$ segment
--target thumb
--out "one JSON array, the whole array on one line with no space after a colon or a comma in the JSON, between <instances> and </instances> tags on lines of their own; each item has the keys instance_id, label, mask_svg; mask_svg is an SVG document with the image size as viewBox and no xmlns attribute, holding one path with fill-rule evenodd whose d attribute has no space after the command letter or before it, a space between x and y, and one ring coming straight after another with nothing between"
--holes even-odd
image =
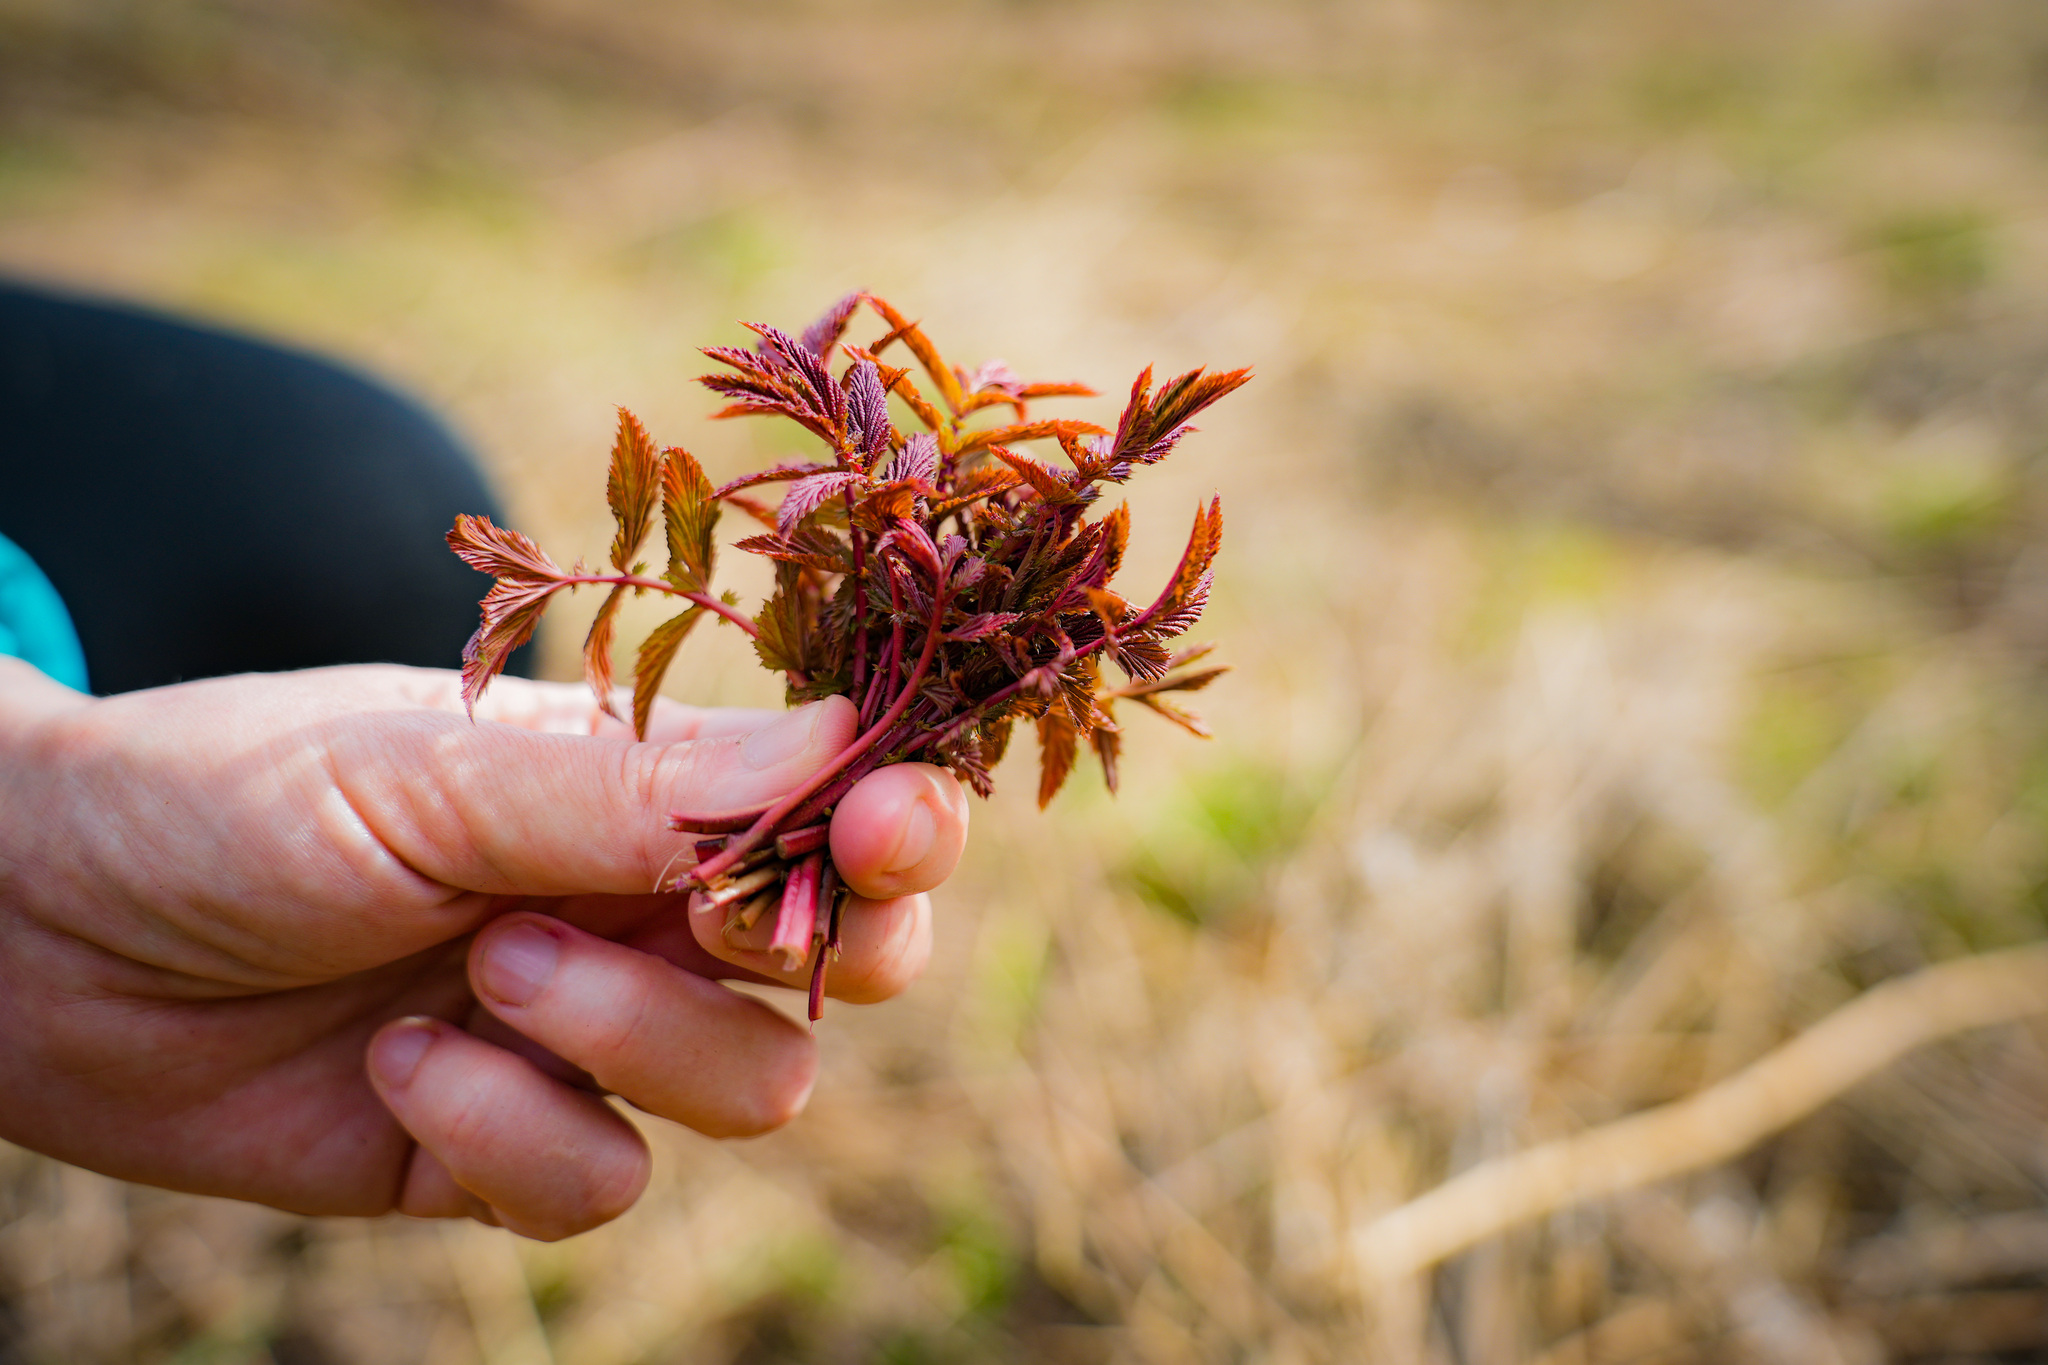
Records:
<instances>
[{"instance_id":1,"label":"thumb","mask_svg":"<svg viewBox=\"0 0 2048 1365\"><path fill-rule=\"evenodd\" d=\"M835 696L783 715L750 733L669 744L546 734L423 711L348 718L329 746L339 793L383 846L418 874L463 890L512 895L635 894L650 892L662 870L692 839L667 830L669 811L719 812L758 809L798 786L852 741L858 720L852 703Z\"/></svg>"}]
</instances>

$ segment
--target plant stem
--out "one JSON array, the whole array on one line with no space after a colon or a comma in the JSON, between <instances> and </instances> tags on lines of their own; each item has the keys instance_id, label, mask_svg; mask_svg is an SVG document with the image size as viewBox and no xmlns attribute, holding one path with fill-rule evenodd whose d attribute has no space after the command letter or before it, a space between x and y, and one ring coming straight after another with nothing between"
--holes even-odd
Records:
<instances>
[{"instance_id":1,"label":"plant stem","mask_svg":"<svg viewBox=\"0 0 2048 1365\"><path fill-rule=\"evenodd\" d=\"M565 575L557 581L564 586L599 584L658 591L687 600L722 617L743 630L751 637L759 639L759 630L752 620L732 606L712 596L676 587L665 581L627 574L623 575Z\"/></svg>"},{"instance_id":2,"label":"plant stem","mask_svg":"<svg viewBox=\"0 0 2048 1365\"><path fill-rule=\"evenodd\" d=\"M864 542L859 528L853 521L855 502L850 486L842 494L848 514L848 535L852 551L855 586L853 608L853 615L856 636L852 672L852 686L857 690L866 679L867 663L866 583Z\"/></svg>"},{"instance_id":3,"label":"plant stem","mask_svg":"<svg viewBox=\"0 0 2048 1365\"><path fill-rule=\"evenodd\" d=\"M933 619L928 623L926 640L914 673L884 715L823 768L768 809L745 833L735 836L721 853L694 869L689 878L704 886L725 872L780 824L787 815L865 753L895 725L920 688L936 655L945 604L943 585L935 599Z\"/></svg>"}]
</instances>

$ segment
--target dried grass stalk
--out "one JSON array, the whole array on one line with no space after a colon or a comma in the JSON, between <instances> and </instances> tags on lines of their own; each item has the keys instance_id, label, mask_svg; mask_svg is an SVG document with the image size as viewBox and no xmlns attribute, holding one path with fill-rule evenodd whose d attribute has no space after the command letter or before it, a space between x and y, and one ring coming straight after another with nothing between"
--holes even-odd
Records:
<instances>
[{"instance_id":1,"label":"dried grass stalk","mask_svg":"<svg viewBox=\"0 0 2048 1365\"><path fill-rule=\"evenodd\" d=\"M1368 1278L1385 1279L1416 1273L1529 1220L1731 1159L1919 1047L1956 1033L2014 1019L2048 1008L2048 945L2034 945L1950 961L1883 984L1860 996L1735 1075L1692 1096L1561 1140L1477 1164L1359 1229L1352 1238L1353 1261Z\"/></svg>"}]
</instances>

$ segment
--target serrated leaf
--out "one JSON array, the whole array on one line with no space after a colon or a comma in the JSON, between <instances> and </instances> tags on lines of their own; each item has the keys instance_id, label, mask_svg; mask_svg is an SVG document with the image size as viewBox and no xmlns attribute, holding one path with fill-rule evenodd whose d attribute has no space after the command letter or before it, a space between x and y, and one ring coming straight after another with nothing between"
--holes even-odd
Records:
<instances>
[{"instance_id":1,"label":"serrated leaf","mask_svg":"<svg viewBox=\"0 0 2048 1365\"><path fill-rule=\"evenodd\" d=\"M777 564L777 588L755 618L758 635L754 641L755 651L765 667L782 672L807 672L807 625L798 574L794 565Z\"/></svg>"},{"instance_id":2,"label":"serrated leaf","mask_svg":"<svg viewBox=\"0 0 2048 1365\"><path fill-rule=\"evenodd\" d=\"M1005 755L1013 732L1014 722L1010 716L1005 715L995 719L984 719L979 726L982 762L985 768L992 770L997 766Z\"/></svg>"},{"instance_id":3,"label":"serrated leaf","mask_svg":"<svg viewBox=\"0 0 2048 1365\"><path fill-rule=\"evenodd\" d=\"M1101 767L1106 787L1112 795L1118 791L1118 761L1120 754L1121 732L1112 722L1098 725L1091 731L1090 740Z\"/></svg>"},{"instance_id":4,"label":"serrated leaf","mask_svg":"<svg viewBox=\"0 0 2048 1365\"><path fill-rule=\"evenodd\" d=\"M1212 737L1212 732L1200 718L1160 697L1151 695L1142 695L1131 698L1173 722L1197 737L1207 739Z\"/></svg>"},{"instance_id":5,"label":"serrated leaf","mask_svg":"<svg viewBox=\"0 0 2048 1365\"><path fill-rule=\"evenodd\" d=\"M894 546L908 559L925 570L935 584L943 577L944 567L939 551L927 532L916 522L904 517L898 517L891 528L878 544L877 554Z\"/></svg>"},{"instance_id":6,"label":"serrated leaf","mask_svg":"<svg viewBox=\"0 0 2048 1365\"><path fill-rule=\"evenodd\" d=\"M955 453L963 456L997 445L1049 437L1074 436L1104 433L1104 428L1088 422L1066 419L1027 422L966 433Z\"/></svg>"},{"instance_id":7,"label":"serrated leaf","mask_svg":"<svg viewBox=\"0 0 2048 1365\"><path fill-rule=\"evenodd\" d=\"M998 632L1022 618L1020 614L1012 612L991 612L972 616L960 626L946 632L943 638L950 641L965 643L978 641Z\"/></svg>"},{"instance_id":8,"label":"serrated leaf","mask_svg":"<svg viewBox=\"0 0 2048 1365\"><path fill-rule=\"evenodd\" d=\"M1104 569L1102 577L1105 583L1114 577L1121 565L1128 539L1130 520L1129 504L1121 504L1098 523L1102 527L1104 550Z\"/></svg>"},{"instance_id":9,"label":"serrated leaf","mask_svg":"<svg viewBox=\"0 0 2048 1365\"><path fill-rule=\"evenodd\" d=\"M618 527L610 554L613 565L622 573L631 572L630 566L650 530L656 503L660 456L649 434L634 414L620 406L618 427L607 479L607 500Z\"/></svg>"},{"instance_id":10,"label":"serrated leaf","mask_svg":"<svg viewBox=\"0 0 2048 1365\"><path fill-rule=\"evenodd\" d=\"M1041 750L1041 772L1037 804L1043 810L1058 792L1072 769L1078 750L1078 732L1064 706L1051 706L1039 718L1037 726Z\"/></svg>"},{"instance_id":11,"label":"serrated leaf","mask_svg":"<svg viewBox=\"0 0 2048 1365\"><path fill-rule=\"evenodd\" d=\"M626 591L624 584L613 587L602 603L587 634L583 650L584 674L600 708L615 719L619 718L613 699L613 668L611 652L617 613Z\"/></svg>"},{"instance_id":12,"label":"serrated leaf","mask_svg":"<svg viewBox=\"0 0 2048 1365\"><path fill-rule=\"evenodd\" d=\"M642 642L637 651L634 674L633 721L636 736L645 740L651 710L665 675L681 643L705 612L702 607L692 607L656 627Z\"/></svg>"},{"instance_id":13,"label":"serrated leaf","mask_svg":"<svg viewBox=\"0 0 2048 1365\"><path fill-rule=\"evenodd\" d=\"M874 361L858 361L850 368L845 378L849 446L862 471L872 470L890 448L893 429L888 417L887 392Z\"/></svg>"},{"instance_id":14,"label":"serrated leaf","mask_svg":"<svg viewBox=\"0 0 2048 1365\"><path fill-rule=\"evenodd\" d=\"M890 478L912 480L929 483L936 479L940 465L940 455L936 437L929 433L916 433L909 438L890 466Z\"/></svg>"},{"instance_id":15,"label":"serrated leaf","mask_svg":"<svg viewBox=\"0 0 2048 1365\"><path fill-rule=\"evenodd\" d=\"M544 583L564 577L563 570L533 541L519 532L496 526L489 517L458 514L453 528L445 538L456 554L471 567L501 580L522 583Z\"/></svg>"},{"instance_id":16,"label":"serrated leaf","mask_svg":"<svg viewBox=\"0 0 2048 1365\"><path fill-rule=\"evenodd\" d=\"M932 502L928 515L935 520L952 514L978 501L1002 493L1021 484L1021 477L1006 466L980 466L956 482L954 496Z\"/></svg>"},{"instance_id":17,"label":"serrated leaf","mask_svg":"<svg viewBox=\"0 0 2048 1365\"><path fill-rule=\"evenodd\" d=\"M828 462L784 462L735 479L715 489L711 495L714 499L725 500L738 491L770 482L798 480L816 474L834 471L839 466Z\"/></svg>"},{"instance_id":18,"label":"serrated leaf","mask_svg":"<svg viewBox=\"0 0 2048 1365\"><path fill-rule=\"evenodd\" d=\"M482 621L462 651L462 694L466 709L473 716L475 704L491 681L501 672L513 652L530 638L552 593L562 586L563 572L528 536L494 525L487 517L460 515L446 538L451 548L466 564L496 579L480 605Z\"/></svg>"},{"instance_id":19,"label":"serrated leaf","mask_svg":"<svg viewBox=\"0 0 2048 1365\"><path fill-rule=\"evenodd\" d=\"M481 602L482 622L465 646L462 657L461 690L467 713L473 718L475 704L489 684L503 669L511 654L530 639L552 593L562 585L553 582L523 583L500 580Z\"/></svg>"},{"instance_id":20,"label":"serrated leaf","mask_svg":"<svg viewBox=\"0 0 2048 1365\"><path fill-rule=\"evenodd\" d=\"M736 543L735 548L775 560L792 563L830 573L846 573L851 571L850 549L841 539L807 526L786 537L779 533L749 537Z\"/></svg>"},{"instance_id":21,"label":"serrated leaf","mask_svg":"<svg viewBox=\"0 0 2048 1365\"><path fill-rule=\"evenodd\" d=\"M910 321L884 300L870 294L867 301L892 327L890 339L901 339L917 358L923 367L937 385L949 409L957 412L964 397L957 378L918 325ZM873 349L879 351L880 343Z\"/></svg>"},{"instance_id":22,"label":"serrated leaf","mask_svg":"<svg viewBox=\"0 0 2048 1365\"><path fill-rule=\"evenodd\" d=\"M1139 623L1149 625L1158 619L1188 606L1197 595L1206 599L1209 568L1220 546L1221 526L1220 498L1213 498L1209 507L1198 511L1188 544L1172 578L1158 600L1140 616Z\"/></svg>"},{"instance_id":23,"label":"serrated leaf","mask_svg":"<svg viewBox=\"0 0 2048 1365\"><path fill-rule=\"evenodd\" d=\"M839 300L804 331L800 340L802 346L822 360L838 342L863 297L862 291L852 291Z\"/></svg>"},{"instance_id":24,"label":"serrated leaf","mask_svg":"<svg viewBox=\"0 0 2048 1365\"><path fill-rule=\"evenodd\" d=\"M1017 392L1017 396L1026 400L1057 396L1096 397L1098 392L1088 385L1076 382L1041 382L1024 384Z\"/></svg>"},{"instance_id":25,"label":"serrated leaf","mask_svg":"<svg viewBox=\"0 0 2048 1365\"><path fill-rule=\"evenodd\" d=\"M1079 500L1073 487L1056 471L1027 457L1017 455L999 446L991 449L991 453L1006 464L1037 492L1046 504L1052 506L1071 505Z\"/></svg>"},{"instance_id":26,"label":"serrated leaf","mask_svg":"<svg viewBox=\"0 0 2048 1365\"><path fill-rule=\"evenodd\" d=\"M715 556L714 532L721 508L699 463L682 447L670 447L664 454L661 471L662 499L669 557L666 579L677 587L696 592L708 592Z\"/></svg>"},{"instance_id":27,"label":"serrated leaf","mask_svg":"<svg viewBox=\"0 0 2048 1365\"><path fill-rule=\"evenodd\" d=\"M785 494L777 515L778 532L785 537L792 535L803 519L829 499L866 482L863 476L856 471L835 470L809 476L792 484Z\"/></svg>"}]
</instances>

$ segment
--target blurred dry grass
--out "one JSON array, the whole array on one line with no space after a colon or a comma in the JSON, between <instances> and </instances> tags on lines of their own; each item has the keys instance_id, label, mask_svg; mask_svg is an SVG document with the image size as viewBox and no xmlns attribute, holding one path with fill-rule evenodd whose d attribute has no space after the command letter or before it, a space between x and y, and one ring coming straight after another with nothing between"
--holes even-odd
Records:
<instances>
[{"instance_id":1,"label":"blurred dry grass","mask_svg":"<svg viewBox=\"0 0 2048 1365\"><path fill-rule=\"evenodd\" d=\"M612 1228L548 1248L465 1227L318 1222L118 1186L14 1151L0 1157L0 1361L628 1365L708 1361L2012 1361L2048 1359L2048 1022L1989 1022L1863 1074L1924 1031L2024 1014L2039 957L1868 996L1925 965L2038 941L2048 912L2047 658L2048 12L2024 0L1271 3L653 4L0 0L0 265L212 314L348 354L427 393L486 451L529 530L568 554L606 538L600 471L614 401L724 469L782 449L752 428L704 426L690 350L749 316L796 322L852 283L889 293L958 353L1115 386L1142 364L1257 363L1262 376L1168 467L1135 485L1135 580L1163 573L1197 494L1220 487L1233 528L1209 629L1240 670L1207 697L1221 740L1139 732L1122 799L1084 788L1041 819L1011 770L943 907L939 962L908 999L827 1018L827 1075L805 1120L769 1140L725 1147L659 1128L660 1174L644 1206ZM1862 1010L1697 1108L1629 1130L1566 1181L1669 1175L1589 1202L1488 1186L1519 1220L1464 1249L1416 1200L1452 1175L1707 1089L1842 1007ZM703 642L678 690L709 701L762 700L774 687L727 642Z\"/></svg>"}]
</instances>

